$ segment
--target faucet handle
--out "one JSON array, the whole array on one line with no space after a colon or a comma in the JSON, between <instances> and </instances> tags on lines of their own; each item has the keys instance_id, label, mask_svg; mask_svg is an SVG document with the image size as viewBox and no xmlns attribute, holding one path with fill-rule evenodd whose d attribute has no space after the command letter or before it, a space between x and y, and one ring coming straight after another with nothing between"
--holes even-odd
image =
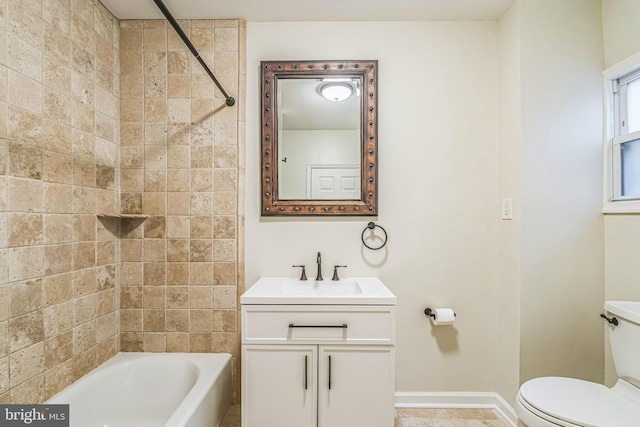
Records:
<instances>
[{"instance_id":1,"label":"faucet handle","mask_svg":"<svg viewBox=\"0 0 640 427\"><path fill-rule=\"evenodd\" d=\"M294 265L291 267L301 267L302 269L301 274L300 281L306 281L307 279L306 272L305 270L306 266L304 265Z\"/></svg>"},{"instance_id":2,"label":"faucet handle","mask_svg":"<svg viewBox=\"0 0 640 427\"><path fill-rule=\"evenodd\" d=\"M333 281L337 281L341 280L339 278L337 269L340 268L345 268L348 266L344 265L334 265L334 270L332 279Z\"/></svg>"}]
</instances>

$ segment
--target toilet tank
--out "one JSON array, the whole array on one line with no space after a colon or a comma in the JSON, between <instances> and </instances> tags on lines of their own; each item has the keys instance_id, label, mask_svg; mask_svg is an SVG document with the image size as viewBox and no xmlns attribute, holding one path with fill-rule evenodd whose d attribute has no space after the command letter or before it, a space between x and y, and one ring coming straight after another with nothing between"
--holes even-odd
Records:
<instances>
[{"instance_id":1,"label":"toilet tank","mask_svg":"<svg viewBox=\"0 0 640 427\"><path fill-rule=\"evenodd\" d=\"M614 317L619 321L617 326L611 325L609 332L609 336L616 372L618 377L627 381L640 388L640 302L622 301L607 301L604 306L610 317Z\"/></svg>"}]
</instances>

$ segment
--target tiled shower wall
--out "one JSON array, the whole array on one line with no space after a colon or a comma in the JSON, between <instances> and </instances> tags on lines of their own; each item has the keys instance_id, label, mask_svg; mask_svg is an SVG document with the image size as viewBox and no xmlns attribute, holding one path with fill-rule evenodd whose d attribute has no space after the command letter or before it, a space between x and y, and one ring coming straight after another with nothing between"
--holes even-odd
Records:
<instances>
[{"instance_id":1,"label":"tiled shower wall","mask_svg":"<svg viewBox=\"0 0 640 427\"><path fill-rule=\"evenodd\" d=\"M238 283L243 283L242 246L243 221L240 190L243 186L243 141L244 64L244 23L240 21L180 21L229 93L239 101L235 108L227 108L212 83L164 21L118 21L96 0L0 0L0 403L40 403L122 349L126 351L228 351L234 355L234 374L238 365L237 303ZM148 220L97 218L101 214L122 213L147 213Z\"/></svg>"},{"instance_id":2,"label":"tiled shower wall","mask_svg":"<svg viewBox=\"0 0 640 427\"><path fill-rule=\"evenodd\" d=\"M91 0L0 0L0 403L34 403L43 401L116 353L119 349L117 293L118 275L118 252L117 229L108 230L96 217L99 212L116 212L118 203L117 181L119 134L119 31L116 20L99 2Z\"/></svg>"},{"instance_id":3,"label":"tiled shower wall","mask_svg":"<svg viewBox=\"0 0 640 427\"><path fill-rule=\"evenodd\" d=\"M235 20L187 20L178 22L227 92L237 99L236 107L227 107L211 79L165 20L130 20L120 22L121 86L121 207L123 213L149 215L145 222L135 219L122 221L121 328L122 351L181 352L229 352L233 355L234 373L237 373L239 351L237 299L238 283L242 283L241 249L238 245L244 218L239 207L239 182L242 178L239 157L239 124L244 120L240 108L244 103L239 89L244 87L244 22Z\"/></svg>"}]
</instances>

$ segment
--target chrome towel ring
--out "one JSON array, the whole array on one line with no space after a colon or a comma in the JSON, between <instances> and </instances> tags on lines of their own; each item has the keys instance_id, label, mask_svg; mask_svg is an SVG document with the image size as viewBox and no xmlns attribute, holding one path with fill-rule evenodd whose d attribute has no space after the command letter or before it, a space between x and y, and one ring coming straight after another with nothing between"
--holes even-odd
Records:
<instances>
[{"instance_id":1,"label":"chrome towel ring","mask_svg":"<svg viewBox=\"0 0 640 427\"><path fill-rule=\"evenodd\" d=\"M363 245L367 248L371 250L377 250L381 249L386 245L388 238L387 232L386 231L382 226L378 225L373 222L369 222L367 226L362 232L361 238ZM365 241L365 234L367 230L375 230L375 228L380 228L384 234L384 237L383 242L380 246L376 247L369 246Z\"/></svg>"}]
</instances>

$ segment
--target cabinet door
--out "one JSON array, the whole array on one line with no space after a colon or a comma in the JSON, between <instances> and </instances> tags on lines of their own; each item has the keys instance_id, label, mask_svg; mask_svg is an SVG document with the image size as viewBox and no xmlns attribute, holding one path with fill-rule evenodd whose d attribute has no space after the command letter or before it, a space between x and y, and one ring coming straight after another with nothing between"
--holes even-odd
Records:
<instances>
[{"instance_id":1,"label":"cabinet door","mask_svg":"<svg viewBox=\"0 0 640 427\"><path fill-rule=\"evenodd\" d=\"M244 345L242 352L242 427L315 427L317 420L317 346L288 346Z\"/></svg>"},{"instance_id":2,"label":"cabinet door","mask_svg":"<svg viewBox=\"0 0 640 427\"><path fill-rule=\"evenodd\" d=\"M318 427L352 427L356 426L377 427L394 427L394 407L393 403L394 383L394 351L393 347L339 346L319 346L318 399Z\"/></svg>"}]
</instances>

